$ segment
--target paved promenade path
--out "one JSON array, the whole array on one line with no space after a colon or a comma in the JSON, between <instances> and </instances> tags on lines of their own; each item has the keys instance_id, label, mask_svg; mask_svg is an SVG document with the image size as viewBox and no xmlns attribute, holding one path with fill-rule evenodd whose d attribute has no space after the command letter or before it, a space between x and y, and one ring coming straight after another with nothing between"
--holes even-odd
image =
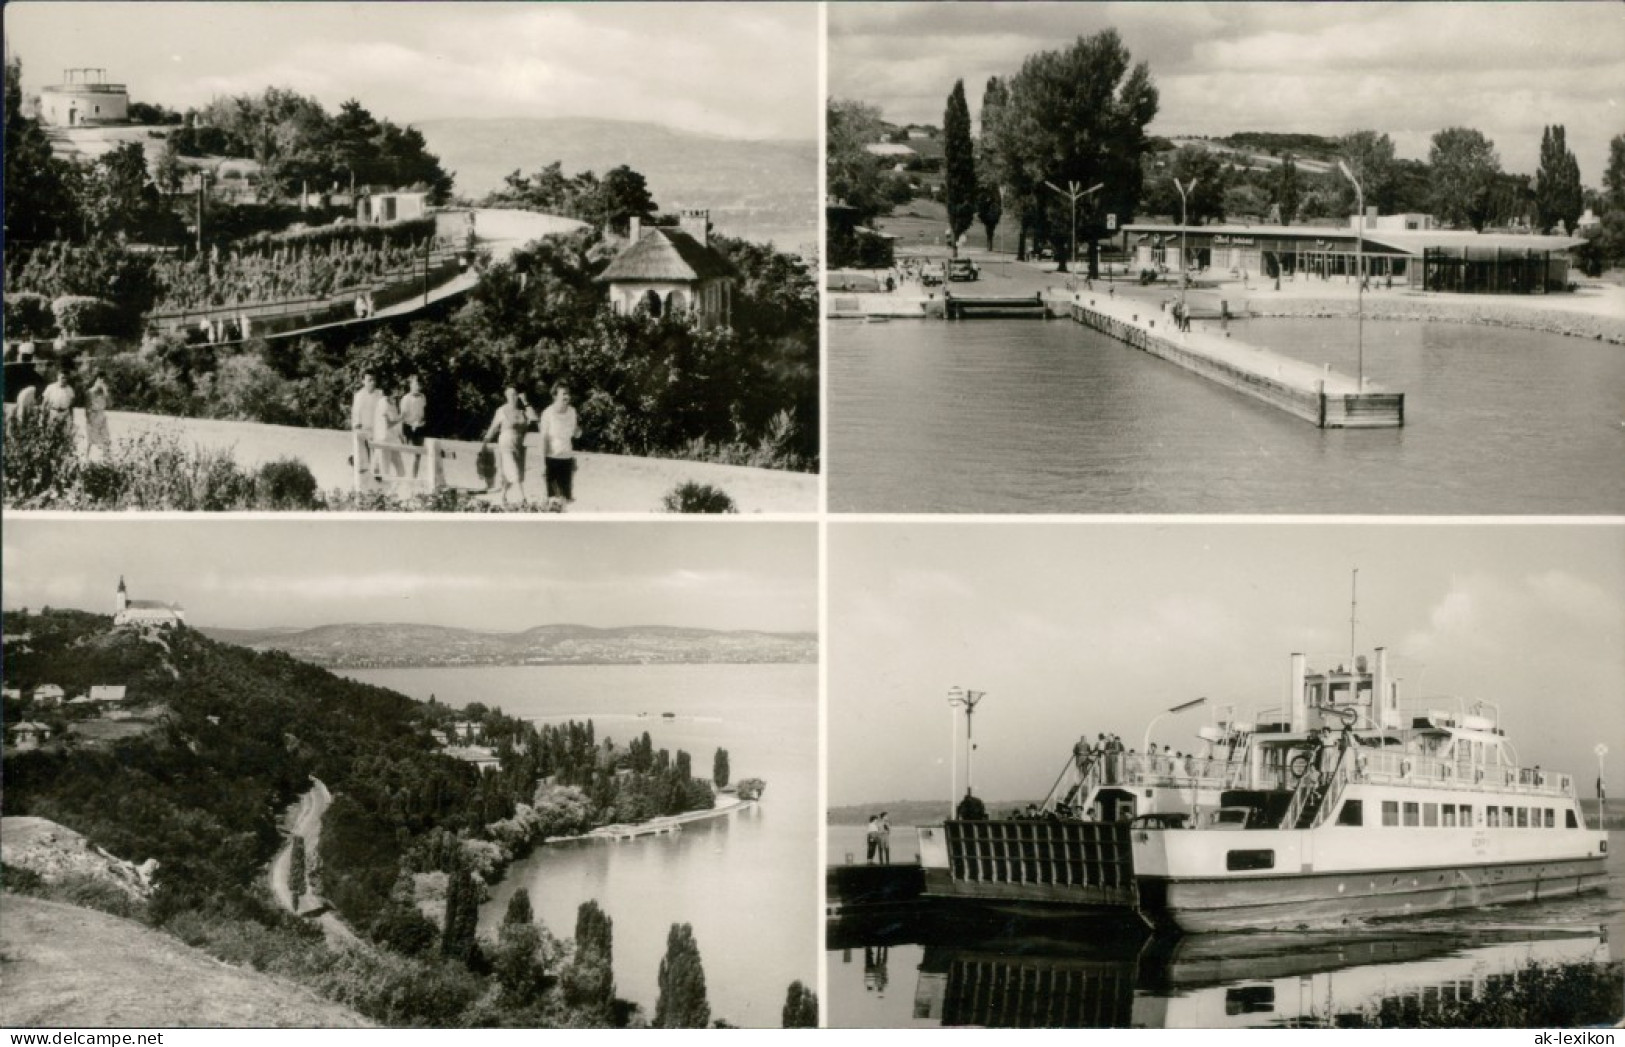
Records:
<instances>
[{"instance_id":1,"label":"paved promenade path","mask_svg":"<svg viewBox=\"0 0 1625 1047\"><path fill-rule=\"evenodd\" d=\"M660 512L663 497L677 485L689 481L713 485L732 497L740 513L814 513L818 507L818 476L814 474L685 461L580 452L575 483L576 499L569 512ZM239 466L252 471L266 462L289 457L300 459L310 468L323 492L352 489L352 437L348 431L317 429L111 411L108 426L115 442L147 432L173 433L187 446L230 450ZM534 502L545 496L539 434L528 436L526 492ZM84 432L83 411L75 411L81 439ZM478 445L470 443L459 445L472 453Z\"/></svg>"}]
</instances>

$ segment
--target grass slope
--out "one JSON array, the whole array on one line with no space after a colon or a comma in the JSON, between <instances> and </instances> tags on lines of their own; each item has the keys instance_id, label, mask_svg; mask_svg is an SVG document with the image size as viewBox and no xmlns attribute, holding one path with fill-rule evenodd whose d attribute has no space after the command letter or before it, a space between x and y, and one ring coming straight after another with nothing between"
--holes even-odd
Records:
<instances>
[{"instance_id":1,"label":"grass slope","mask_svg":"<svg viewBox=\"0 0 1625 1047\"><path fill-rule=\"evenodd\" d=\"M0 922L0 977L6 988L0 1000L0 1025L17 1028L71 1025L77 1027L198 1027L357 1028L371 1025L352 1010L324 1000L308 990L259 973L232 967L136 922L58 902L10 894L3 896L4 918Z\"/></svg>"}]
</instances>

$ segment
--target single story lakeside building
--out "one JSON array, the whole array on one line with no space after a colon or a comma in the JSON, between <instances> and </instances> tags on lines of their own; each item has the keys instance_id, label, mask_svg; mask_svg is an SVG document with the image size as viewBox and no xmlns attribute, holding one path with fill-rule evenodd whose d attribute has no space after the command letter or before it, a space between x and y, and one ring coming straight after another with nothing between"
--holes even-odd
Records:
<instances>
[{"instance_id":1,"label":"single story lakeside building","mask_svg":"<svg viewBox=\"0 0 1625 1047\"><path fill-rule=\"evenodd\" d=\"M1347 227L1218 224L1185 227L1183 240L1191 268L1258 274L1266 279L1297 274L1327 278L1355 273L1357 245L1364 257L1364 269L1373 281L1401 283L1417 289L1462 293L1539 294L1568 290L1570 250L1586 241L1577 237L1494 232L1490 233L1433 229L1427 216L1398 215L1367 219L1362 245L1353 218ZM1124 226L1125 245L1139 270L1178 271L1181 267L1182 228L1177 224L1137 223Z\"/></svg>"}]
</instances>

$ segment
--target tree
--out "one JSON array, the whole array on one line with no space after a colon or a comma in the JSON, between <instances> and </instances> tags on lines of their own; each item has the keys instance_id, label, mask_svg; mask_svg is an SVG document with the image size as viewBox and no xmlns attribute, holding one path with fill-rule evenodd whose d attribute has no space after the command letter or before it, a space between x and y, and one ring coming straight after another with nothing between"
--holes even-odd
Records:
<instances>
[{"instance_id":1,"label":"tree","mask_svg":"<svg viewBox=\"0 0 1625 1047\"><path fill-rule=\"evenodd\" d=\"M968 106L965 97L963 80L956 81L947 101L944 117L945 199L950 229L957 252L958 238L971 227L976 218L978 185Z\"/></svg>"},{"instance_id":2,"label":"tree","mask_svg":"<svg viewBox=\"0 0 1625 1047\"><path fill-rule=\"evenodd\" d=\"M887 195L887 180L883 175L879 159L867 151L866 146L879 140L882 132L882 124L879 108L861 102L830 99L826 111L826 182L829 195L857 211L860 224L865 224L892 207Z\"/></svg>"},{"instance_id":3,"label":"tree","mask_svg":"<svg viewBox=\"0 0 1625 1047\"><path fill-rule=\"evenodd\" d=\"M719 747L715 753L713 764L713 781L716 788L721 789L728 785L730 778L730 767L728 750Z\"/></svg>"},{"instance_id":4,"label":"tree","mask_svg":"<svg viewBox=\"0 0 1625 1047\"><path fill-rule=\"evenodd\" d=\"M1452 126L1433 135L1429 158L1432 171L1432 204L1434 212L1452 226L1470 225L1475 231L1482 231L1492 211L1495 180L1500 171L1500 162L1492 142L1475 129Z\"/></svg>"},{"instance_id":5,"label":"tree","mask_svg":"<svg viewBox=\"0 0 1625 1047\"><path fill-rule=\"evenodd\" d=\"M575 934L574 954L563 976L563 987L568 1004L606 1016L612 1011L615 998L615 988L612 962L613 950L613 922L593 899L579 905Z\"/></svg>"},{"instance_id":6,"label":"tree","mask_svg":"<svg viewBox=\"0 0 1625 1047\"><path fill-rule=\"evenodd\" d=\"M646 221L653 218L657 210L655 202L649 191L644 176L624 164L609 171L598 184L587 206L594 223L614 229L624 235L628 231L631 217Z\"/></svg>"},{"instance_id":7,"label":"tree","mask_svg":"<svg viewBox=\"0 0 1625 1047\"><path fill-rule=\"evenodd\" d=\"M1615 135L1610 141L1609 158L1603 180L1605 204L1608 209L1625 210L1625 134Z\"/></svg>"},{"instance_id":8,"label":"tree","mask_svg":"<svg viewBox=\"0 0 1625 1047\"><path fill-rule=\"evenodd\" d=\"M1152 181L1147 193L1147 206L1156 212L1168 214L1174 222L1180 220L1182 212L1190 225L1198 225L1223 221L1226 214L1226 195L1229 179L1217 154L1199 146L1185 146L1176 151L1166 171ZM1183 203L1175 179L1186 187Z\"/></svg>"},{"instance_id":9,"label":"tree","mask_svg":"<svg viewBox=\"0 0 1625 1047\"><path fill-rule=\"evenodd\" d=\"M307 860L305 840L302 835L295 835L292 843L288 881L289 891L296 910L307 888Z\"/></svg>"},{"instance_id":10,"label":"tree","mask_svg":"<svg viewBox=\"0 0 1625 1047\"><path fill-rule=\"evenodd\" d=\"M442 934L442 955L467 963L475 957L479 897L477 888L465 863L459 859L450 873L446 896L446 911Z\"/></svg>"},{"instance_id":11,"label":"tree","mask_svg":"<svg viewBox=\"0 0 1625 1047\"><path fill-rule=\"evenodd\" d=\"M82 233L77 197L78 172L72 165L53 156L50 141L39 121L23 114L21 60L12 57L5 65L4 104L4 229L8 257L15 243L53 240Z\"/></svg>"},{"instance_id":12,"label":"tree","mask_svg":"<svg viewBox=\"0 0 1625 1047\"><path fill-rule=\"evenodd\" d=\"M1380 213L1394 213L1397 172L1393 142L1388 135L1369 130L1361 130L1345 136L1339 141L1339 158L1346 163L1361 185L1365 206L1378 208ZM1340 214L1352 214L1356 204L1356 192L1346 179L1339 178L1337 185L1341 203Z\"/></svg>"},{"instance_id":13,"label":"tree","mask_svg":"<svg viewBox=\"0 0 1625 1047\"><path fill-rule=\"evenodd\" d=\"M534 917L529 895L527 888L519 888L510 898L504 916L503 925L530 924L534 922Z\"/></svg>"},{"instance_id":14,"label":"tree","mask_svg":"<svg viewBox=\"0 0 1625 1047\"><path fill-rule=\"evenodd\" d=\"M1281 225L1290 225L1296 215L1300 197L1300 190L1297 170L1293 155L1289 152L1284 156L1272 182L1272 203L1278 209Z\"/></svg>"},{"instance_id":15,"label":"tree","mask_svg":"<svg viewBox=\"0 0 1625 1047\"><path fill-rule=\"evenodd\" d=\"M1128 221L1139 203L1143 180L1142 159L1147 147L1145 128L1157 112L1159 97L1145 62L1135 64L1114 29L1076 40L1068 49L1031 54L1008 84L1008 98L995 120L993 141L1008 182L1023 207L1023 227L1037 236L1070 220L1070 203L1042 185L1047 182L1062 186L1075 180L1081 189L1100 184L1104 188L1087 199L1078 215L1079 235L1089 243L1089 275L1098 276L1098 239L1105 234L1103 215L1111 212Z\"/></svg>"},{"instance_id":16,"label":"tree","mask_svg":"<svg viewBox=\"0 0 1625 1047\"><path fill-rule=\"evenodd\" d=\"M791 983L788 989L786 1001L783 1008L781 1026L785 1028L817 1028L819 1015L817 994L797 980Z\"/></svg>"},{"instance_id":17,"label":"tree","mask_svg":"<svg viewBox=\"0 0 1625 1047\"><path fill-rule=\"evenodd\" d=\"M706 1028L710 1021L710 1008L707 999L704 973L700 955L689 924L673 924L669 932L666 953L660 964L658 975L659 992L653 1024L658 1028Z\"/></svg>"},{"instance_id":18,"label":"tree","mask_svg":"<svg viewBox=\"0 0 1625 1047\"><path fill-rule=\"evenodd\" d=\"M1566 146L1565 128L1561 124L1544 127L1534 191L1537 223L1541 231L1552 229L1560 222L1569 233L1574 230L1584 209L1583 190L1577 158Z\"/></svg>"}]
</instances>

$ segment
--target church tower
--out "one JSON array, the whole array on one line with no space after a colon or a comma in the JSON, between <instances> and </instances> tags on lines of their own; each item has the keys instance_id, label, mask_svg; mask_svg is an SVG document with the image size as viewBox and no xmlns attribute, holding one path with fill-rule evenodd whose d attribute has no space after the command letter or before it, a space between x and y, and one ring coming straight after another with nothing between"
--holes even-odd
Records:
<instances>
[{"instance_id":1,"label":"church tower","mask_svg":"<svg viewBox=\"0 0 1625 1047\"><path fill-rule=\"evenodd\" d=\"M124 580L121 575L116 593L115 604L115 617L122 616L128 607L128 600L127 589Z\"/></svg>"}]
</instances>

